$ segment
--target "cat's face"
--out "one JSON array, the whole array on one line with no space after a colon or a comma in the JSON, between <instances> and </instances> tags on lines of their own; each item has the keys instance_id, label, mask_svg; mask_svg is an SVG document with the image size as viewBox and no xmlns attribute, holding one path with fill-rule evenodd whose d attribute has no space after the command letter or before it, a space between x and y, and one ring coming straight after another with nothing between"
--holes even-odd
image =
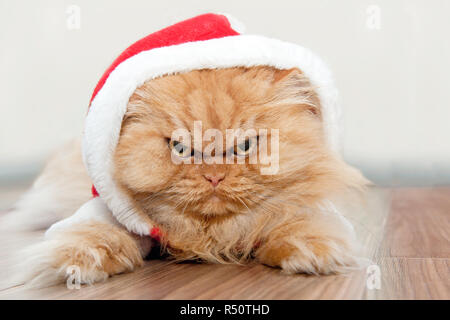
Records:
<instances>
[{"instance_id":1,"label":"cat's face","mask_svg":"<svg viewBox=\"0 0 450 320\"><path fill-rule=\"evenodd\" d=\"M266 199L295 186L300 197L306 200L321 196L326 183L333 184L336 174L331 169L333 159L325 145L319 102L307 79L297 70L282 71L266 67L251 68L235 68L219 70L204 70L168 76L149 81L137 90L130 99L115 157L115 176L122 188L146 210L151 211L153 207L177 210L187 215L214 216L230 215L262 205ZM176 129L184 129L194 134L194 121L201 121L202 133L209 129L216 129L223 134L223 145L226 152L226 129L254 129L257 134L233 150L245 159L243 164L226 164L225 154L223 164L176 164L173 160L174 154L184 159L200 154L209 143L204 142L201 150L182 148L180 143L170 138ZM279 161L270 165L279 167L276 173L267 175L261 173L261 169L268 166L260 163L250 164L248 156L260 148L259 129L267 129L267 153L275 152L271 139L273 129L279 130Z\"/></svg>"}]
</instances>

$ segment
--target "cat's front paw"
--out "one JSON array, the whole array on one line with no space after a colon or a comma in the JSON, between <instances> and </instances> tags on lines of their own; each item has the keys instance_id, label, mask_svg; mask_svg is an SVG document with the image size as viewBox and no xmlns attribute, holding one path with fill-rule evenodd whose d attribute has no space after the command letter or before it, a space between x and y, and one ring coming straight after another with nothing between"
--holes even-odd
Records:
<instances>
[{"instance_id":1,"label":"cat's front paw","mask_svg":"<svg viewBox=\"0 0 450 320\"><path fill-rule=\"evenodd\" d=\"M324 239L317 239L304 243L299 241L292 244L297 248L292 254L281 261L281 268L288 273L330 274L344 273L350 270L357 268L360 264L356 256L351 244L326 238Z\"/></svg>"},{"instance_id":2,"label":"cat's front paw","mask_svg":"<svg viewBox=\"0 0 450 320\"><path fill-rule=\"evenodd\" d=\"M86 223L54 234L51 238L28 248L28 256L24 263L23 267L19 272L23 281L33 286L42 287L64 282L70 276L74 281L81 284L91 284L95 282L103 281L112 275L131 271L143 263L141 252L135 240L126 231L110 225L99 223Z\"/></svg>"},{"instance_id":3,"label":"cat's front paw","mask_svg":"<svg viewBox=\"0 0 450 320\"><path fill-rule=\"evenodd\" d=\"M260 261L265 264L276 267L280 267L284 271L288 273L327 274L332 274L343 273L356 268L360 265L359 260L355 254L354 244L349 241L324 237L298 238L292 237L282 239L278 239L278 242L267 244L257 251L257 256Z\"/></svg>"}]
</instances>

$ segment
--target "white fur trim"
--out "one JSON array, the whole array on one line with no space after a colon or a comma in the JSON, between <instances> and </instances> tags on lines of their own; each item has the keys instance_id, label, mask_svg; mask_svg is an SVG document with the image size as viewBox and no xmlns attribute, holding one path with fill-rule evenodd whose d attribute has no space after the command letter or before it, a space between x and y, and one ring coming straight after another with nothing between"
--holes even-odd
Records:
<instances>
[{"instance_id":1,"label":"white fur trim","mask_svg":"<svg viewBox=\"0 0 450 320\"><path fill-rule=\"evenodd\" d=\"M322 104L325 129L329 144L334 149L338 149L338 119L337 92L329 70L323 61L306 48L293 44L260 36L248 35L241 35L203 41L186 43L142 52L124 61L112 72L92 103L86 119L83 146L84 161L90 176L101 197L113 212L118 221L126 226L129 231L144 235L149 233L148 221L134 209L126 195L121 192L112 177L113 169L113 155L119 138L122 121L130 97L136 89L146 81L160 76L200 69L215 69L239 66L248 67L266 65L281 69L289 69L295 67L301 69L316 88Z\"/></svg>"},{"instance_id":2,"label":"white fur trim","mask_svg":"<svg viewBox=\"0 0 450 320\"><path fill-rule=\"evenodd\" d=\"M71 216L54 224L46 231L45 236L47 238L51 237L54 233L68 228L79 223L90 221L96 221L111 224L123 227L117 221L112 214L110 210L102 200L98 197L96 197L87 202L82 206Z\"/></svg>"}]
</instances>

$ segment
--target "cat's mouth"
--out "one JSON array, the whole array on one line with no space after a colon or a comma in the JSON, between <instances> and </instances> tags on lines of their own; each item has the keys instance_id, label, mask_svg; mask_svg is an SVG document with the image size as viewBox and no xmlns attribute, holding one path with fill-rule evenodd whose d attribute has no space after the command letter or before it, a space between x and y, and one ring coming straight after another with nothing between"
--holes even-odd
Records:
<instances>
[{"instance_id":1,"label":"cat's mouth","mask_svg":"<svg viewBox=\"0 0 450 320\"><path fill-rule=\"evenodd\" d=\"M227 185L221 185L215 188L210 188L204 185L202 185L195 189L191 190L185 194L179 196L174 203L175 205L175 209L180 211L184 215L209 216L220 216L233 215L242 212L246 212L256 205L256 199L251 199L251 197L248 193L241 193L240 190L235 190ZM237 189L243 189L242 187Z\"/></svg>"},{"instance_id":2,"label":"cat's mouth","mask_svg":"<svg viewBox=\"0 0 450 320\"><path fill-rule=\"evenodd\" d=\"M223 200L215 193L211 194L209 197L209 201L215 202L219 202Z\"/></svg>"},{"instance_id":3,"label":"cat's mouth","mask_svg":"<svg viewBox=\"0 0 450 320\"><path fill-rule=\"evenodd\" d=\"M204 196L202 200L197 204L198 206L197 208L200 213L207 216L234 214L240 212L247 207L241 201L237 200L237 197L230 196L220 190L213 190Z\"/></svg>"},{"instance_id":4,"label":"cat's mouth","mask_svg":"<svg viewBox=\"0 0 450 320\"><path fill-rule=\"evenodd\" d=\"M204 197L203 201L204 203L208 203L211 205L223 205L230 201L227 197L223 195L219 192L216 191L218 190L214 190Z\"/></svg>"}]
</instances>

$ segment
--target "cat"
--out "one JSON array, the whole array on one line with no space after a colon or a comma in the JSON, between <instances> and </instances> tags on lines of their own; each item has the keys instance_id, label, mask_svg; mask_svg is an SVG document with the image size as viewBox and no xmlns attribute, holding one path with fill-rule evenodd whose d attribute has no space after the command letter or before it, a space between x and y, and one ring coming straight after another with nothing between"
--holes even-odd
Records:
<instances>
[{"instance_id":1,"label":"cat","mask_svg":"<svg viewBox=\"0 0 450 320\"><path fill-rule=\"evenodd\" d=\"M359 266L358 243L351 225L339 214L333 211L333 199L342 199L353 194L363 194L367 181L360 172L347 164L328 145L325 138L320 101L314 87L300 69L279 70L271 66L195 70L161 77L147 81L136 90L129 100L114 158L114 178L120 189L132 199L136 210L149 217L161 230L160 239L161 249L175 260L197 260L216 263L246 263L253 261L279 268L288 273L331 274L344 272ZM154 242L150 237L140 237L113 223L88 221L76 224L48 239L29 248L26 262L34 267L26 275L26 281L46 285L64 281L67 267L75 265L80 268L82 283L93 283L117 274L134 270L142 265ZM170 134L182 125L192 132L194 121L202 121L203 130L213 128L223 132L230 128L279 128L279 171L273 175L261 175L261 164L250 164L247 158L244 164L175 164L170 160L175 148ZM85 202L89 196L80 190L89 186L89 180L83 170L78 143L72 143L55 156L35 185L21 201L14 213L16 223L35 227L40 214L45 214L47 225L74 213L79 204ZM48 210L44 200L63 194L58 207ZM81 173L75 176L65 174L74 170ZM195 153L189 149L187 158Z\"/></svg>"}]
</instances>

